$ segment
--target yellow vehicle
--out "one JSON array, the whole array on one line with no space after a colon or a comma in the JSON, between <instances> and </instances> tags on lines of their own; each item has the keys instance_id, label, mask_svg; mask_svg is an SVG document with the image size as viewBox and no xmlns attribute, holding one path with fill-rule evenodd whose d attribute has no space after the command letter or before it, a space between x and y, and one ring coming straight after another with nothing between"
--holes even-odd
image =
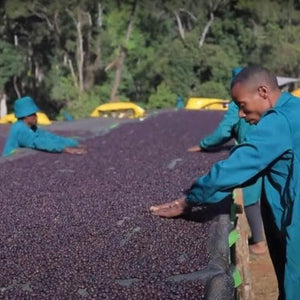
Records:
<instances>
[{"instance_id":1,"label":"yellow vehicle","mask_svg":"<svg viewBox=\"0 0 300 300\"><path fill-rule=\"evenodd\" d=\"M290 93L293 94L295 96L300 98L300 88L296 89Z\"/></svg>"},{"instance_id":2,"label":"yellow vehicle","mask_svg":"<svg viewBox=\"0 0 300 300\"><path fill-rule=\"evenodd\" d=\"M216 98L200 98L192 97L194 98L189 98L185 108L193 110L194 109L200 109L219 110L227 110L229 102L229 100L220 99Z\"/></svg>"},{"instance_id":3,"label":"yellow vehicle","mask_svg":"<svg viewBox=\"0 0 300 300\"><path fill-rule=\"evenodd\" d=\"M145 110L139 106L132 102L113 102L109 103L103 104L95 108L93 112L89 115L92 117L98 117L102 116L106 117L109 116L121 118L125 117L134 118L139 118L144 116L145 114Z\"/></svg>"},{"instance_id":4,"label":"yellow vehicle","mask_svg":"<svg viewBox=\"0 0 300 300\"><path fill-rule=\"evenodd\" d=\"M50 125L52 123L45 113L37 112L37 121L39 125ZM0 119L0 124L7 124L16 122L17 120L14 114L15 113L11 113L4 116Z\"/></svg>"}]
</instances>

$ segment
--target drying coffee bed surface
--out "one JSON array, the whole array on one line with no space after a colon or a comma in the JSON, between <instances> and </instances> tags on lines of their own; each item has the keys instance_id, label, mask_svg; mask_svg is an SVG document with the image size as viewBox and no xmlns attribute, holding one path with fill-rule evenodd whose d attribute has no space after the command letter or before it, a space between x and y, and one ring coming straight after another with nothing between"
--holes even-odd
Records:
<instances>
[{"instance_id":1,"label":"drying coffee bed surface","mask_svg":"<svg viewBox=\"0 0 300 300\"><path fill-rule=\"evenodd\" d=\"M220 112L181 111L163 113L141 122L125 124L103 136L85 140L89 154L81 156L62 154L37 153L28 157L6 162L1 165L0 182L1 186L0 207L0 266L0 297L8 299L77 299L202 299L204 294L204 283L200 280L188 280L190 273L205 269L210 257L206 249L210 223L214 216L212 211L202 214L196 221L187 218L165 219L150 215L149 209L151 205L173 200L183 196L185 191L198 176L208 171L212 163L227 156L228 150L211 153L188 153L187 149L215 128L222 116ZM173 280L175 275L187 274L185 280L179 281Z\"/></svg>"}]
</instances>

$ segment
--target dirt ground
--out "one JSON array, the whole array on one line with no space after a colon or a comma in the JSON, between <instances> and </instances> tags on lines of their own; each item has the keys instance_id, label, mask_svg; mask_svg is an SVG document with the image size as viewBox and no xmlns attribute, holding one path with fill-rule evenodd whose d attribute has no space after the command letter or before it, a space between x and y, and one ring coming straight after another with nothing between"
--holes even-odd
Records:
<instances>
[{"instance_id":1,"label":"dirt ground","mask_svg":"<svg viewBox=\"0 0 300 300\"><path fill-rule=\"evenodd\" d=\"M274 271L270 257L269 253L262 255L250 255L249 269L251 274L252 288L255 295L255 300L276 300L278 295L277 290L277 283Z\"/></svg>"},{"instance_id":2,"label":"dirt ground","mask_svg":"<svg viewBox=\"0 0 300 300\"><path fill-rule=\"evenodd\" d=\"M248 258L243 261L247 264L246 269L249 269L251 285L255 300L277 300L278 295L277 286L277 282L276 277L270 256L268 252L262 255L255 255L250 253L247 246L246 242L251 233L245 214L239 214L239 227L241 239L239 245L244 252L237 251L241 254L239 255L244 255ZM242 197L242 193L241 189L236 189L236 204L243 205ZM246 237L244 239L241 237Z\"/></svg>"}]
</instances>

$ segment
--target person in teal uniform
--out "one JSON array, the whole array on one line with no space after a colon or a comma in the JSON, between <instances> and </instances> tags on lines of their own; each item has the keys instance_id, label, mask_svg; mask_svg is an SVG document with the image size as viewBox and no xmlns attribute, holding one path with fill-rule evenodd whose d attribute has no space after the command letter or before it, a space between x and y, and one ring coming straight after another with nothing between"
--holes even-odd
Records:
<instances>
[{"instance_id":1,"label":"person in teal uniform","mask_svg":"<svg viewBox=\"0 0 300 300\"><path fill-rule=\"evenodd\" d=\"M184 100L182 96L178 94L176 98L176 108L180 109L184 108Z\"/></svg>"},{"instance_id":2,"label":"person in teal uniform","mask_svg":"<svg viewBox=\"0 0 300 300\"><path fill-rule=\"evenodd\" d=\"M63 152L71 154L82 154L87 151L83 148L78 146L78 141L71 138L63 137L41 129L37 127L37 116L36 114L39 110L34 101L31 97L26 96L15 101L14 106L14 112L17 119L17 122L12 125L3 150L2 156L6 157L14 153L19 148L30 148L50 152Z\"/></svg>"},{"instance_id":3,"label":"person in teal uniform","mask_svg":"<svg viewBox=\"0 0 300 300\"><path fill-rule=\"evenodd\" d=\"M248 123L243 119L238 116L238 108L234 101L230 102L227 110L223 118L213 133L203 138L199 143L199 145L191 147L187 150L190 152L206 151L214 147L222 145L231 139L234 138L239 145L245 140L246 133L254 128L255 126ZM261 179L258 179L256 183L243 189L243 199L245 212L251 232L251 238L249 248L251 253L258 254L264 254L267 250L264 240L263 225L261 216L259 200L261 196ZM232 81L242 70L242 68L236 68L232 70Z\"/></svg>"},{"instance_id":4,"label":"person in teal uniform","mask_svg":"<svg viewBox=\"0 0 300 300\"><path fill-rule=\"evenodd\" d=\"M233 100L239 108L239 116L251 124L256 124L255 128L247 134L244 142L233 148L228 158L213 165L208 173L195 181L187 195L183 198L165 204L149 207L152 214L164 217L175 217L183 214L192 207L204 203L217 203L232 193L234 188L250 185L258 178L262 177L263 183L261 202L262 215L265 229L266 238L277 278L279 291L279 299L285 299L289 300L300 299L300 187L300 103L299 99L287 92L281 93L275 76L265 69L255 66L251 66L242 70L234 79L231 86L231 92Z\"/></svg>"}]
</instances>

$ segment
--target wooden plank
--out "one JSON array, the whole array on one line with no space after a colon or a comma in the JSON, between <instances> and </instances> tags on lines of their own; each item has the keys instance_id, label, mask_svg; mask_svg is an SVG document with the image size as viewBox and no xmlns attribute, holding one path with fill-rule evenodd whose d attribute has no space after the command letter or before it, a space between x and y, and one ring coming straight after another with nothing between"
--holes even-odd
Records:
<instances>
[{"instance_id":1,"label":"wooden plank","mask_svg":"<svg viewBox=\"0 0 300 300\"><path fill-rule=\"evenodd\" d=\"M237 290L237 298L244 300L252 300L256 298L252 289L251 278L249 267L249 261L250 259L248 243L248 225L246 217L244 212L240 212L237 216L236 228L240 236L240 238L237 242L235 247L236 251L235 255L236 257L236 265L239 271L242 278L242 284ZM235 203L241 205L243 208L243 200L242 189L237 189L236 192Z\"/></svg>"}]
</instances>

